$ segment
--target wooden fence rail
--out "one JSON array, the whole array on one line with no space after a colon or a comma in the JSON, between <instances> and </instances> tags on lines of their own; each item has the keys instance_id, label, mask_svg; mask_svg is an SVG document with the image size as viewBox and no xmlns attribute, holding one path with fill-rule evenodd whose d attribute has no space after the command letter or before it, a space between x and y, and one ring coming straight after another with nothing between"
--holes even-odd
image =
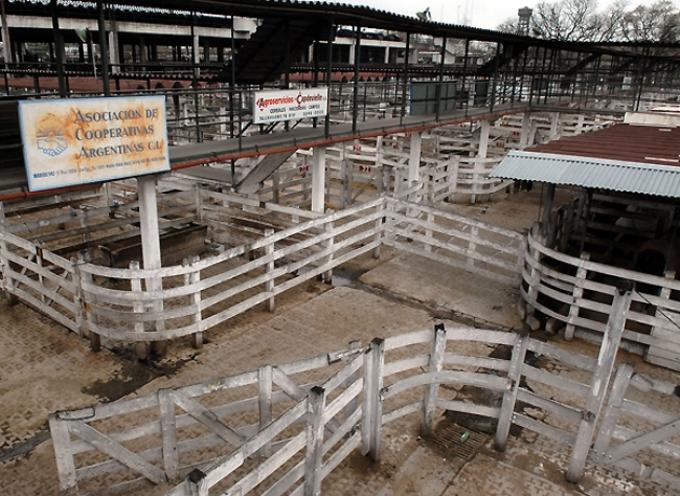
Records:
<instances>
[{"instance_id":1,"label":"wooden fence rail","mask_svg":"<svg viewBox=\"0 0 680 496\"><path fill-rule=\"evenodd\" d=\"M578 328L602 335L611 311L617 284L623 281L630 281L635 287L622 340L633 347L633 351L644 354L647 361L680 371L680 302L676 299L680 291L680 282L670 273L663 277L638 272L591 261L587 255L577 258L546 247L534 231L528 237L527 249L524 255L522 274L523 283L521 291L528 313L538 310L550 319L549 325L553 330L565 325L565 335L569 340Z\"/></svg>"},{"instance_id":2,"label":"wooden fence rail","mask_svg":"<svg viewBox=\"0 0 680 496\"><path fill-rule=\"evenodd\" d=\"M256 488L261 495L318 494L323 480L356 448L376 460L380 458L383 427L409 415L418 415L424 436L431 432L439 411L448 410L484 416L496 420L495 446L502 451L507 442L511 424L518 425L573 448L572 457L585 466L591 443L577 443L585 419L594 427L595 449L590 460L606 465L614 463L643 477L680 489L677 470L680 448L665 437L677 434L677 413L665 412L626 397L635 388L651 389L665 395L676 395L675 385L633 375L626 365L618 370L608 404L604 405L617 347L603 346L600 359L584 355L559 345L508 332L461 327L447 329L441 326L374 340L366 348L354 343L346 349L283 365L270 365L242 374L71 412L58 412L49 418L62 491L97 491L97 484L116 485L116 490L129 490L142 484L171 484L170 495L246 494ZM642 467L629 460L632 454L647 447L672 459L669 467ZM631 412L663 425L641 435L619 424L620 417ZM456 392L462 387L485 390L476 401L463 400ZM488 357L489 347L507 346L511 353L495 358ZM593 415L594 401L604 406L601 426ZM529 352L550 365L543 369L528 359ZM572 375L592 377L589 382L578 382ZM612 329L622 322L611 320ZM573 473L576 481L583 471Z\"/></svg>"},{"instance_id":3,"label":"wooden fence rail","mask_svg":"<svg viewBox=\"0 0 680 496\"><path fill-rule=\"evenodd\" d=\"M191 336L196 347L202 345L204 333L225 321L263 303L273 311L276 296L314 277L322 276L329 282L334 268L371 251L377 257L383 244L414 253L505 282L515 283L519 273L517 254L522 238L520 234L412 202L423 194L422 184L401 191L399 198L382 197L330 214L319 214L213 191L181 191L182 198L191 198L192 215L209 226L208 238L225 246L229 242L236 244L215 255L188 258L181 264L150 270L141 269L138 262L132 261L128 268L111 268L81 259L67 260L15 234L0 231L0 258L5 292L29 304L75 332L90 338L94 350L103 342L145 343ZM267 212L266 220L256 224L247 216L260 211ZM239 237L230 226L239 220L248 228Z\"/></svg>"}]
</instances>

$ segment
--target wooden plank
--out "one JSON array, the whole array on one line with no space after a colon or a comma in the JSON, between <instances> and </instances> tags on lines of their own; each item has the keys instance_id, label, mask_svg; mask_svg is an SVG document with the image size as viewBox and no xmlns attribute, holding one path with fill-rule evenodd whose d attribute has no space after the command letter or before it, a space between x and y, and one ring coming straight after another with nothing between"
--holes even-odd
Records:
<instances>
[{"instance_id":1,"label":"wooden plank","mask_svg":"<svg viewBox=\"0 0 680 496\"><path fill-rule=\"evenodd\" d=\"M68 423L60 419L57 414L51 414L48 418L49 427L54 451L55 459L59 481L59 488L60 492L67 493L71 491L77 490L77 480L73 453L71 449L71 441Z\"/></svg>"},{"instance_id":2,"label":"wooden plank","mask_svg":"<svg viewBox=\"0 0 680 496\"><path fill-rule=\"evenodd\" d=\"M106 435L96 430L84 422L79 421L69 422L69 431L80 438L89 443L94 447L120 462L134 471L139 473L155 484L160 484L166 481L164 472L155 466L147 462L137 454L125 448Z\"/></svg>"},{"instance_id":3,"label":"wooden plank","mask_svg":"<svg viewBox=\"0 0 680 496\"><path fill-rule=\"evenodd\" d=\"M446 331L443 324L437 324L434 328L434 333L432 337L432 344L427 369L429 373L436 374L442 370L447 340L446 339ZM433 382L426 386L423 401L423 413L421 421L421 434L429 437L432 433L432 427L437 404L438 384Z\"/></svg>"},{"instance_id":4,"label":"wooden plank","mask_svg":"<svg viewBox=\"0 0 680 496\"><path fill-rule=\"evenodd\" d=\"M655 429L638 435L611 449L604 455L605 459L614 462L618 461L652 445L673 437L680 432L680 417Z\"/></svg>"},{"instance_id":5,"label":"wooden plank","mask_svg":"<svg viewBox=\"0 0 680 496\"><path fill-rule=\"evenodd\" d=\"M304 496L318 496L321 494L322 470L323 443L325 424L324 412L326 397L326 391L321 387L314 386L310 391L308 406L308 424L306 432L307 444L305 459L305 469L304 492Z\"/></svg>"},{"instance_id":6,"label":"wooden plank","mask_svg":"<svg viewBox=\"0 0 680 496\"><path fill-rule=\"evenodd\" d=\"M218 418L216 414L195 400L175 390L170 393L170 396L174 402L200 423L204 425L210 429L222 439L234 446L238 447L245 441L245 437L226 425Z\"/></svg>"},{"instance_id":7,"label":"wooden plank","mask_svg":"<svg viewBox=\"0 0 680 496\"><path fill-rule=\"evenodd\" d=\"M178 464L179 466L177 439L177 432L175 408L175 402L171 395L172 391L168 389L159 389L157 393L160 411L160 427L162 439L162 451L163 465L166 477L170 480L174 480L178 474Z\"/></svg>"}]
</instances>

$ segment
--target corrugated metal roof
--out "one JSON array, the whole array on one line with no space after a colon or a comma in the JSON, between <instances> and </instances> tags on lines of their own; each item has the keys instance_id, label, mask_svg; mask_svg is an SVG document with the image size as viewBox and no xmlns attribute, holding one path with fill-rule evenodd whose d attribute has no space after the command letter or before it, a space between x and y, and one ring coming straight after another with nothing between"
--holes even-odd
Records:
<instances>
[{"instance_id":1,"label":"corrugated metal roof","mask_svg":"<svg viewBox=\"0 0 680 496\"><path fill-rule=\"evenodd\" d=\"M567 155L522 151L511 151L491 173L492 177L517 180L527 180L564 185L606 189L616 191L680 198L680 167Z\"/></svg>"},{"instance_id":2,"label":"corrugated metal roof","mask_svg":"<svg viewBox=\"0 0 680 496\"><path fill-rule=\"evenodd\" d=\"M571 156L580 156L592 158L628 162L680 166L680 127L673 127L653 125L641 125L619 124L596 131L563 138L538 145L528 149L530 151Z\"/></svg>"}]
</instances>

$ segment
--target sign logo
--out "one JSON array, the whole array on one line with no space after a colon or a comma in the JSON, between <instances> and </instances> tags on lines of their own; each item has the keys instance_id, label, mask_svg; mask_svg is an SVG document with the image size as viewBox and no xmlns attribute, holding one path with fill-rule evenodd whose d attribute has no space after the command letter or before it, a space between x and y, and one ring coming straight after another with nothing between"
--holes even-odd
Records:
<instances>
[{"instance_id":1,"label":"sign logo","mask_svg":"<svg viewBox=\"0 0 680 496\"><path fill-rule=\"evenodd\" d=\"M326 116L327 111L328 95L328 87L315 87L306 89L265 91L255 92L253 100L253 117L254 123L259 124Z\"/></svg>"},{"instance_id":2,"label":"sign logo","mask_svg":"<svg viewBox=\"0 0 680 496\"><path fill-rule=\"evenodd\" d=\"M68 143L55 115L50 113L42 121L36 132L36 144L39 150L44 154L50 157L56 157L65 151L68 147Z\"/></svg>"}]
</instances>

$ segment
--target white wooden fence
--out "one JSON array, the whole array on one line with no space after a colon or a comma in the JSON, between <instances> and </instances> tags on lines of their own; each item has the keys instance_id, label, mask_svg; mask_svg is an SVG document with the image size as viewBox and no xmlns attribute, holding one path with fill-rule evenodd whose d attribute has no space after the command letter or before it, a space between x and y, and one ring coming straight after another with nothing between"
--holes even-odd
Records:
<instances>
[{"instance_id":1,"label":"white wooden fence","mask_svg":"<svg viewBox=\"0 0 680 496\"><path fill-rule=\"evenodd\" d=\"M523 240L524 236L517 232L477 221L470 218L430 207L422 204L393 199L388 197L386 201L386 216L384 243L401 251L412 253L453 266L463 268L487 278L514 285L518 283Z\"/></svg>"},{"instance_id":2,"label":"white wooden fence","mask_svg":"<svg viewBox=\"0 0 680 496\"><path fill-rule=\"evenodd\" d=\"M619 409L631 410L632 402L620 399L628 384L617 377L609 404L604 405L616 353L621 320L610 323L612 340L602 347L599 360L562 347L513 333L460 327L447 330L442 326L372 341L365 349L355 342L345 350L277 366L268 365L246 373L94 407L51 415L50 424L62 491L95 492L103 486L122 492L146 483L175 485L168 495L246 494L255 489L262 495L318 494L324 478L357 448L377 461L381 454L382 429L389 424L409 415L419 415L423 435L431 435L437 413L444 409L496 419L495 446L504 450L512 423L571 447L576 479L582 475L593 438L598 439L592 461L609 465L598 453L614 454L617 461L630 454L630 448L614 448L601 441L616 438L637 439L634 432L615 426ZM677 445L660 439L662 433L655 431L653 442L633 442L640 450L648 446L669 459L669 466L632 472L637 476L679 489ZM665 412L648 405L651 420L664 422L663 433L677 434L677 412ZM446 384L488 391L476 401L466 400ZM501 345L512 350L505 358L489 358L488 349ZM544 357L545 369L527 362L528 354ZM651 381L652 386L670 395L673 385ZM596 430L603 411L604 427ZM624 366L618 373L631 375ZM582 382L572 377L591 377ZM623 469L637 468L627 462ZM636 403L634 412L643 412Z\"/></svg>"},{"instance_id":3,"label":"white wooden fence","mask_svg":"<svg viewBox=\"0 0 680 496\"><path fill-rule=\"evenodd\" d=\"M402 199L383 197L334 213L325 215L197 188L176 193L193 202L176 208L209 226L208 238L224 247L221 253L200 258L196 256L185 259L184 263L151 270L142 269L134 260L128 268L112 268L80 259L68 260L6 230L0 234L0 258L5 292L32 306L75 332L90 338L94 349L110 342L136 343L192 337L195 346L202 345L204 332L260 304L266 304L273 311L276 295L319 275L330 281L333 268L368 252L378 256L382 243L511 284L518 282L521 234ZM120 207L130 211L132 203ZM132 222L127 218L110 222ZM268 214L259 220L258 211Z\"/></svg>"},{"instance_id":4,"label":"white wooden fence","mask_svg":"<svg viewBox=\"0 0 680 496\"><path fill-rule=\"evenodd\" d=\"M673 273L668 272L664 278L591 261L585 252L579 259L549 248L543 244L536 232L529 234L527 248L524 255L522 297L527 306L528 314L536 309L550 319L548 326L554 330L565 325L565 336L571 340L577 328L601 334L604 330L607 317L611 312L611 307L617 284L622 281L630 281L636 286L623 339L634 346L633 351L643 352L647 361L680 371L680 303L677 299L680 289L680 283Z\"/></svg>"}]
</instances>

